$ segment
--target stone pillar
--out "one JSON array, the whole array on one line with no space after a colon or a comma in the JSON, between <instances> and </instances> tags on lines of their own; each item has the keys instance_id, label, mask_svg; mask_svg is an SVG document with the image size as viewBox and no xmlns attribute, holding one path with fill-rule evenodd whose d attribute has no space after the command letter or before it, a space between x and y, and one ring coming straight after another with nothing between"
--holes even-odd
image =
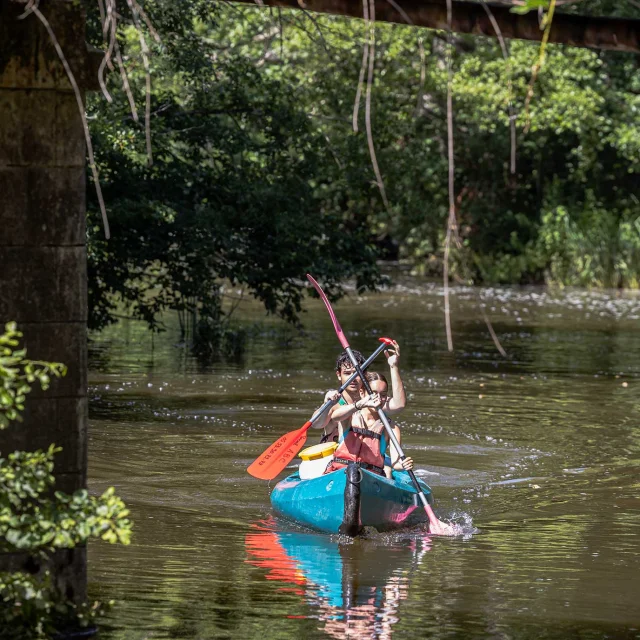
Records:
<instances>
[{"instance_id":1,"label":"stone pillar","mask_svg":"<svg viewBox=\"0 0 640 640\"><path fill-rule=\"evenodd\" d=\"M85 211L85 141L77 101L66 73L43 25L33 13L20 21L18 17L25 9L24 1L0 0L0 324L15 320L22 331L29 358L61 362L68 366L67 377L54 381L45 393L35 387L27 399L24 422L0 432L0 452L4 455L16 449L33 450L48 447L52 442L64 448L56 457L56 488L69 493L86 486L87 436L87 370L86 337L87 311ZM41 11L47 18L83 92L96 82L95 58L87 53L84 16L80 3L56 0L40 3ZM72 575L60 569L65 591L80 600L86 593L86 564L84 548L59 554L53 563L76 567ZM0 566L15 568L21 561L16 556L0 558Z\"/></svg>"}]
</instances>

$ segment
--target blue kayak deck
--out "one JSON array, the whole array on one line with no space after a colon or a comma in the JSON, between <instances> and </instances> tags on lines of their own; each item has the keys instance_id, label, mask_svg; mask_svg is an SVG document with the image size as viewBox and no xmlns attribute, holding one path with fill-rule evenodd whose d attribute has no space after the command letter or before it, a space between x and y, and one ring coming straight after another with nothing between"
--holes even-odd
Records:
<instances>
[{"instance_id":1,"label":"blue kayak deck","mask_svg":"<svg viewBox=\"0 0 640 640\"><path fill-rule=\"evenodd\" d=\"M342 533L348 535L356 535L365 527L373 527L379 531L387 531L427 521L426 514L408 474L403 472L394 472L392 480L351 465L346 468L310 480L302 480L297 472L278 483L271 493L271 501L275 510L282 515L311 528L328 533ZM419 481L428 501L432 503L431 489L424 483Z\"/></svg>"}]
</instances>

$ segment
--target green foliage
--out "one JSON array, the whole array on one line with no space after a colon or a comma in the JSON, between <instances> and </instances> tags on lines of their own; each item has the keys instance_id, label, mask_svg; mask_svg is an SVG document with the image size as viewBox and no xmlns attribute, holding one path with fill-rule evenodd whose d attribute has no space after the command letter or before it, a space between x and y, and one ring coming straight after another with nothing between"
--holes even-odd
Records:
<instances>
[{"instance_id":1,"label":"green foliage","mask_svg":"<svg viewBox=\"0 0 640 640\"><path fill-rule=\"evenodd\" d=\"M0 573L0 622L3 640L30 640L50 638L61 629L68 629L69 621L73 620L73 630L86 628L93 625L100 616L104 615L111 603L107 605L99 603L76 605L63 597L55 588L50 572L46 571L42 576L35 576L22 572Z\"/></svg>"},{"instance_id":2,"label":"green foliage","mask_svg":"<svg viewBox=\"0 0 640 640\"><path fill-rule=\"evenodd\" d=\"M228 332L229 308L222 289L225 284L241 288L261 301L267 311L297 325L308 271L324 280L332 297L341 293L340 280L353 275L359 287L373 287L380 282L371 232L335 207L325 205L330 175L325 166L333 162L323 135L315 129L289 82L266 75L238 50L221 51L217 9L208 13L177 15L165 1L152 4L155 26L167 35L169 45L156 48L153 55L152 130L153 166L147 163L143 125L133 122L117 76L111 76L110 87L116 99L110 106L99 96L89 102L92 130L105 198L108 203L112 238L105 241L94 203L90 203L89 244L89 276L90 328L100 328L113 321L122 305L155 329L161 328L162 311L196 312L205 325L220 325L220 334ZM136 97L141 100L145 76L139 62L139 43L130 30L124 29L120 35Z\"/></svg>"},{"instance_id":3,"label":"green foliage","mask_svg":"<svg viewBox=\"0 0 640 640\"><path fill-rule=\"evenodd\" d=\"M580 284L634 286L638 282L637 262L632 254L640 208L633 195L639 180L640 136L638 127L640 72L633 56L548 45L545 66L538 75L530 111L530 127L526 135L524 105L533 64L539 57L539 44L511 41L509 60L504 61L496 40L454 36L453 89L456 200L463 251L453 251L452 273L464 275L459 261L466 260L476 281L520 283L558 281L552 263L561 253L569 263L578 255L567 246L554 248L553 259L543 240L548 209L564 205L581 218L580 228L595 238L605 228L619 259L608 260L610 274L605 277L596 259L580 265ZM336 161L322 168L331 172L326 195L348 215L373 231L389 256L407 259L422 273L440 275L448 210L446 124L446 47L438 33L382 24L376 25L376 68L372 93L372 132L391 208L385 208L374 185L364 130L364 100L359 107L359 134L350 128L365 29L360 21L324 16L311 19L299 14L289 16L282 44L277 31L271 49L273 61L262 73L286 80L328 141ZM264 43L252 45L271 21L267 13L245 12L242 21L232 12L219 17L223 47L233 50L241 32L245 57L255 60L264 57ZM515 112L517 173L509 173L510 146L509 102ZM568 271L566 284L578 282ZM601 214L615 222L597 221ZM619 238L613 229L622 224ZM631 8L620 2L619 11Z\"/></svg>"},{"instance_id":4,"label":"green foliage","mask_svg":"<svg viewBox=\"0 0 640 640\"><path fill-rule=\"evenodd\" d=\"M640 270L640 217L637 212L610 210L599 207L592 195L585 207L576 212L560 206L545 211L539 235L538 249L548 268L548 280L553 283L583 286L618 287L623 284L637 287Z\"/></svg>"},{"instance_id":5,"label":"green foliage","mask_svg":"<svg viewBox=\"0 0 640 640\"><path fill-rule=\"evenodd\" d=\"M550 0L524 0L522 4L511 7L510 11L514 13L521 14L525 14L532 10L543 9L548 8L550 4Z\"/></svg>"},{"instance_id":6,"label":"green foliage","mask_svg":"<svg viewBox=\"0 0 640 640\"><path fill-rule=\"evenodd\" d=\"M54 486L54 454L61 450L53 445L46 451L29 452L17 451L0 460L0 551L26 550L31 551L52 551L57 548L71 548L92 538L100 538L111 543L129 544L131 532L131 522L127 517L129 513L121 499L114 494L113 488L109 488L99 497L89 495L86 490L79 490L70 495L55 490L54 499L49 498Z\"/></svg>"},{"instance_id":7,"label":"green foliage","mask_svg":"<svg viewBox=\"0 0 640 640\"><path fill-rule=\"evenodd\" d=\"M54 455L61 450L52 443L47 451L16 451L0 458L0 552L27 552L43 561L56 549L71 548L92 538L114 543L129 544L132 524L123 501L109 488L101 496L91 496L84 488L70 495L54 490ZM17 573L0 575L0 628L15 628L16 637L45 637L60 622L85 625L91 609L76 607L56 591L47 572L34 576ZM44 390L48 387L51 375L60 376L67 372L63 364L27 360L25 349L19 349L21 335L14 323L8 323L0 339L0 376L2 380L0 412L0 425L6 427L12 422L20 422L26 395L31 389L31 383L38 381ZM100 607L94 607L94 615Z\"/></svg>"},{"instance_id":8,"label":"green foliage","mask_svg":"<svg viewBox=\"0 0 640 640\"><path fill-rule=\"evenodd\" d=\"M0 429L6 428L11 420L21 421L20 412L24 410L24 402L26 394L30 392L32 383L38 381L43 390L47 389L52 375L56 377L65 376L66 368L63 364L34 361L25 358L26 349L15 349L19 344L19 339L23 336L17 329L16 323L10 322L5 325L5 333L0 335Z\"/></svg>"},{"instance_id":9,"label":"green foliage","mask_svg":"<svg viewBox=\"0 0 640 640\"><path fill-rule=\"evenodd\" d=\"M447 48L442 33L389 24L376 24L376 63L371 95L371 130L390 206L383 204L373 173L365 131L365 90L360 91L358 133L351 126L365 35L363 22L336 17L193 1L184 12L167 0L152 0L145 5L164 40L152 50L151 135L154 164L147 165L144 125L132 121L117 73L109 77L112 105L97 96L90 100L91 124L114 236L104 241L94 202L90 203L89 246L90 326L97 329L115 320L121 304L158 329L164 309L198 314L203 351L219 350L229 332L230 303L222 287L228 282L263 301L266 310L298 323L305 275L309 270L325 281L331 296L341 295L339 282L354 276L358 286L372 288L381 283L376 258L405 259L420 273L441 275L446 220L448 215L446 118ZM476 282L553 282L633 286L640 280L634 251L639 203L632 198L640 175L640 73L635 56L549 44L526 119L523 107L540 44L512 40L507 62L495 39L455 35L453 39L453 91L456 199L463 250L454 252L452 271L462 275L461 261L466 261ZM547 237L556 223L547 215L561 206L569 212L585 250L596 251L596 236L606 231L614 257L577 261L578 245L550 246ZM145 80L138 38L126 27L118 36L139 110L144 102ZM622 16L633 15L633 3L588 0L558 7L558 12L590 12ZM517 172L510 174L510 107L515 117ZM548 1L530 0L522 9L548 8Z\"/></svg>"}]
</instances>

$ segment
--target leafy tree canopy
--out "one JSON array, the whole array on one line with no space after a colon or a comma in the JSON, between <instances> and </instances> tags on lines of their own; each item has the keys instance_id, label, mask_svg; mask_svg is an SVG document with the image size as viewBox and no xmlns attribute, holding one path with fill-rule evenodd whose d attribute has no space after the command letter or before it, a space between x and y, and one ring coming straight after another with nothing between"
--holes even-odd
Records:
<instances>
[{"instance_id":1,"label":"leafy tree canopy","mask_svg":"<svg viewBox=\"0 0 640 640\"><path fill-rule=\"evenodd\" d=\"M105 198L108 203L112 238L105 242L96 215L90 218L89 241L91 327L98 328L112 321L119 303L125 303L155 328L164 309L185 310L198 309L202 317L223 320L221 285L226 282L240 286L263 302L267 311L297 323L307 271L325 280L334 295L340 292L339 281L354 275L359 287L373 287L380 282L369 230L331 201L330 173L325 166L334 161L322 132L317 131L287 80L269 77L239 50L221 48L219 11L206 11L196 2L184 16L173 3L153 3L155 26L167 37L151 56L152 166L147 163L144 126L133 121L115 73L108 83L115 99L109 106L100 95L91 101L92 127ZM144 78L137 35L131 28L120 33L122 51L126 52L134 95L144 105Z\"/></svg>"},{"instance_id":2,"label":"leafy tree canopy","mask_svg":"<svg viewBox=\"0 0 640 640\"><path fill-rule=\"evenodd\" d=\"M164 40L151 51L151 136L154 165L147 166L144 125L133 121L116 72L107 81L115 99L110 105L97 95L89 105L114 238L104 242L95 214L90 223L90 277L91 327L100 327L113 320L118 304L124 302L155 327L163 309L197 309L215 324L224 321L221 283L240 285L264 302L266 309L294 322L298 321L305 271L324 279L332 296L340 293L338 282L353 276L360 287L374 287L381 282L374 260L379 256L405 259L422 273L440 274L448 205L446 122L447 52L446 34L396 25L376 24L374 76L371 88L371 132L389 204L383 202L372 168L365 126L366 86L359 84L366 31L363 21L242 5L150 0L144 5ZM540 45L512 40L506 60L496 39L454 35L452 52L456 198L462 250L454 253L454 272L479 282L547 282L607 286L637 286L640 274L640 207L636 192L640 170L640 74L638 56L549 45L527 109L524 104ZM118 35L139 112L145 103L145 77L138 34L126 27ZM559 11L634 16L634 3L587 0L559 6ZM516 173L510 173L511 116L515 125ZM351 128L356 93L359 97L358 133ZM522 7L535 11L541 3L530 0Z\"/></svg>"}]
</instances>

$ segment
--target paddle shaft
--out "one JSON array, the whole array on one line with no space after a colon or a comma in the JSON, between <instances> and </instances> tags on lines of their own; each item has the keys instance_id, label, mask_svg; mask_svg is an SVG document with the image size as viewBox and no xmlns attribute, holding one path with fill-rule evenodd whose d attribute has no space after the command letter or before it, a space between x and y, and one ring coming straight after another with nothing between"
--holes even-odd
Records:
<instances>
[{"instance_id":1,"label":"paddle shaft","mask_svg":"<svg viewBox=\"0 0 640 640\"><path fill-rule=\"evenodd\" d=\"M401 460L407 459L384 411L381 408L377 410L386 431ZM362 369L358 364L354 356L350 347L346 347L346 351L357 373L361 377L364 388L370 396L373 392L369 383ZM432 511L413 471L409 470L408 472L421 501L427 512Z\"/></svg>"},{"instance_id":2,"label":"paddle shaft","mask_svg":"<svg viewBox=\"0 0 640 640\"><path fill-rule=\"evenodd\" d=\"M353 353L328 299L320 286L314 278L308 273L307 277L323 301L328 311L338 338L341 344L346 351L357 373L360 377L367 392L371 394L372 390L370 385L366 378ZM408 472L418 495L428 516L431 525L435 531L441 530L441 524L435 515L424 494L413 471L409 470ZM377 410L390 439L394 446L401 460L407 459L405 455L386 416L382 410Z\"/></svg>"}]
</instances>

